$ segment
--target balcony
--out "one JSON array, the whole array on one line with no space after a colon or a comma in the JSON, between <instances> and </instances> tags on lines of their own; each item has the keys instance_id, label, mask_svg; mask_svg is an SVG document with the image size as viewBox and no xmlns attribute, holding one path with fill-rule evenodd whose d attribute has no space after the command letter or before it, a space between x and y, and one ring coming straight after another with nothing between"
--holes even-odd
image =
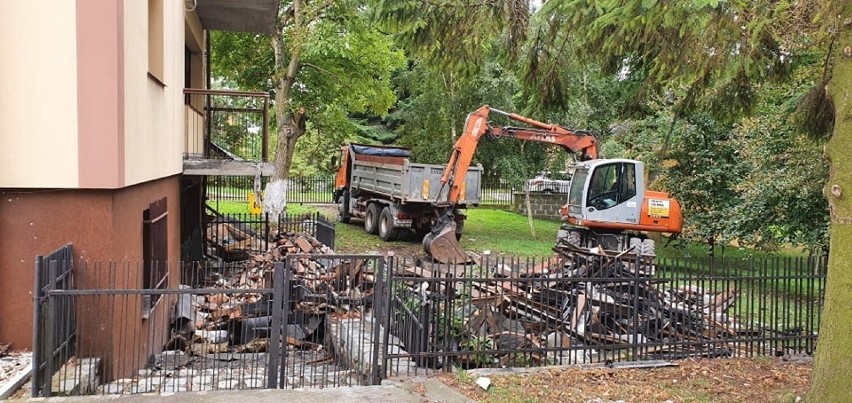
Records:
<instances>
[{"instance_id":1,"label":"balcony","mask_svg":"<svg viewBox=\"0 0 852 403\"><path fill-rule=\"evenodd\" d=\"M184 175L255 175L259 173L265 176L272 175L272 167L268 162L269 136L269 95L265 93L222 90L211 90L186 88L184 92L185 96L185 114Z\"/></svg>"}]
</instances>

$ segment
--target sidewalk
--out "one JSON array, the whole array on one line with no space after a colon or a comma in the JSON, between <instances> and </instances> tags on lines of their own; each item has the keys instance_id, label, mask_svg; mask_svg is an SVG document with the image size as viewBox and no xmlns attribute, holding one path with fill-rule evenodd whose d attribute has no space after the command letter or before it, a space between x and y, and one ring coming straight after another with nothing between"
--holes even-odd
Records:
<instances>
[{"instance_id":1,"label":"sidewalk","mask_svg":"<svg viewBox=\"0 0 852 403\"><path fill-rule=\"evenodd\" d=\"M286 401L292 403L337 402L370 402L419 403L430 402L462 403L470 401L457 391L432 378L417 377L401 381L385 381L381 386L364 386L315 389L301 389L289 390L263 389L193 392L155 395L108 395L27 399L27 401L66 402L106 402L120 399L122 402L139 403L168 402L179 401L183 402L230 403L237 401L256 403L277 402Z\"/></svg>"}]
</instances>

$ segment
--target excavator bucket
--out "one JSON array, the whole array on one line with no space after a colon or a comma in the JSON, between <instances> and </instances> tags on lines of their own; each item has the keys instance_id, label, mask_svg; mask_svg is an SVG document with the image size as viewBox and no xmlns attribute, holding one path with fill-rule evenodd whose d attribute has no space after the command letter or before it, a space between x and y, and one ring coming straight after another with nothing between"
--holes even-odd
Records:
<instances>
[{"instance_id":1,"label":"excavator bucket","mask_svg":"<svg viewBox=\"0 0 852 403\"><path fill-rule=\"evenodd\" d=\"M441 263L445 263L463 264L469 262L469 257L456 239L455 233L456 229L456 222L450 221L441 226L442 228L434 230L426 235L423 240L424 251L435 260Z\"/></svg>"}]
</instances>

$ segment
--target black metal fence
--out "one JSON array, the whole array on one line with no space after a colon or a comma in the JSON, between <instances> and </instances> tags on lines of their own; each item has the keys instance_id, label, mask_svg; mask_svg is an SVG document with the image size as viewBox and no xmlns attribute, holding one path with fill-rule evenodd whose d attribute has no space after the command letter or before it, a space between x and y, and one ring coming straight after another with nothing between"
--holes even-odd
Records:
<instances>
[{"instance_id":1,"label":"black metal fence","mask_svg":"<svg viewBox=\"0 0 852 403\"><path fill-rule=\"evenodd\" d=\"M227 262L246 260L251 255L261 254L269 250L272 229L269 214L251 214L247 213L221 214L216 213L210 216L206 223L207 256L215 256ZM333 249L335 245L335 238L336 234L335 221L317 212L305 214L283 214L279 216L278 230L282 232L291 232L304 233L312 236L325 245Z\"/></svg>"},{"instance_id":2,"label":"black metal fence","mask_svg":"<svg viewBox=\"0 0 852 403\"><path fill-rule=\"evenodd\" d=\"M197 157L257 161L268 161L269 115L269 94L265 93L224 90L216 90L185 88L186 144L185 142L186 157L190 158Z\"/></svg>"},{"instance_id":3,"label":"black metal fence","mask_svg":"<svg viewBox=\"0 0 852 403\"><path fill-rule=\"evenodd\" d=\"M380 381L379 350L378 329L370 318L373 307L380 303L381 285L371 280L384 277L384 258L380 256L299 255L291 254L271 262L248 261L242 268L203 267L198 263L169 264L170 278L184 278L181 284L174 282L164 289L142 289L138 276L142 264L123 262L87 263L73 268L84 280L74 288L47 288L42 297L48 306L71 306L80 320L78 335L62 345L61 368L56 374L33 379L33 396L100 394L168 393L187 391L264 388L312 388L373 384ZM43 321L43 332L50 334L68 329L66 321L49 315L53 320ZM143 297L152 294L162 295L148 317L141 317ZM317 281L316 276L335 275L335 280ZM54 360L48 360L44 365L49 374ZM39 338L38 347L50 342Z\"/></svg>"},{"instance_id":4,"label":"black metal fence","mask_svg":"<svg viewBox=\"0 0 852 403\"><path fill-rule=\"evenodd\" d=\"M302 177L290 178L288 190L288 203L301 204L333 204L332 195L334 188L334 176L329 176ZM227 202L248 203L255 187L255 177L249 176L208 176L207 193L208 200L213 203L220 202ZM483 184L481 190L481 205L512 205L514 198L514 192L523 190L503 181L488 181ZM260 191L264 189L269 179L268 177L261 177L258 184Z\"/></svg>"},{"instance_id":5,"label":"black metal fence","mask_svg":"<svg viewBox=\"0 0 852 403\"><path fill-rule=\"evenodd\" d=\"M481 205L512 205L515 196L515 192L524 190L520 187L515 187L511 184L505 181L497 180L488 180L483 182L481 189Z\"/></svg>"},{"instance_id":6,"label":"black metal fence","mask_svg":"<svg viewBox=\"0 0 852 403\"><path fill-rule=\"evenodd\" d=\"M334 188L334 176L317 176L315 177L299 177L290 179L288 187L288 203L297 204L329 204L333 202L332 195ZM213 203L220 202L226 202L249 203L255 188L255 176L208 176L207 195L209 201ZM269 177L260 177L258 187L262 193L269 180Z\"/></svg>"},{"instance_id":7,"label":"black metal fence","mask_svg":"<svg viewBox=\"0 0 852 403\"><path fill-rule=\"evenodd\" d=\"M799 258L757 259L659 259L654 263L627 255L620 258L583 254L540 260L484 256L476 265L444 265L398 256L316 254L295 253L294 241L273 244L274 252L226 268L193 263L170 264L170 279L184 279L162 290L140 289L139 265L108 263L75 267L76 289L49 288L41 296L47 306L74 306L78 323L76 336L69 345L76 363L98 359L97 376L85 378L86 370L73 366L65 382L41 383L40 395L68 393L68 385L92 383L87 379L98 378L92 387L77 388L92 393L161 393L192 390L319 387L373 384L389 377L421 374L460 368L526 366L702 357L812 354L816 346L825 282L826 260ZM164 296L147 319L141 319L141 299L156 292ZM66 323L42 321L47 335Z\"/></svg>"},{"instance_id":8,"label":"black metal fence","mask_svg":"<svg viewBox=\"0 0 852 403\"><path fill-rule=\"evenodd\" d=\"M403 353L387 353L388 367L398 362L414 362L412 375L424 369L556 365L581 363L680 358L812 354L815 348L824 292L826 260L799 258L755 259L659 259L655 265L597 256L580 256L573 259L528 260L487 258L478 266L426 266L398 260L390 277L390 309L387 325L390 334L399 337L408 350Z\"/></svg>"},{"instance_id":9,"label":"black metal fence","mask_svg":"<svg viewBox=\"0 0 852 403\"><path fill-rule=\"evenodd\" d=\"M50 389L54 374L63 364L76 354L77 337L75 305L73 300L68 298L48 298L53 291L74 289L73 249L70 243L45 256L36 256L35 271L33 349L33 357L32 392L34 397ZM61 383L69 375L58 372L57 381Z\"/></svg>"}]
</instances>

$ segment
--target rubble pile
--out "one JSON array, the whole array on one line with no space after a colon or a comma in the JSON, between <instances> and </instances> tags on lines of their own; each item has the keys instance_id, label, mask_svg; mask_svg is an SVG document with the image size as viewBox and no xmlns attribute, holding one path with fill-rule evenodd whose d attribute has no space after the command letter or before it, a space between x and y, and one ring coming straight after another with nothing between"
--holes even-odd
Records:
<instances>
[{"instance_id":1,"label":"rubble pile","mask_svg":"<svg viewBox=\"0 0 852 403\"><path fill-rule=\"evenodd\" d=\"M352 317L360 315L370 305L373 287L373 271L365 261L358 259L333 259L334 251L307 234L288 232L277 236L265 253L253 255L249 253L243 267L229 275L218 272L208 275L200 286L222 290L222 292L198 295L180 294L177 306L177 317L184 319L179 326L177 343L183 343L196 355L225 352L239 353L265 351L272 324L272 293L275 263L286 262L288 256L300 255L291 261L289 296L289 304L284 304L290 319L287 325L287 344L304 349L321 349L323 325L327 315ZM253 238L247 235L243 240L227 244L236 246L229 253L244 251Z\"/></svg>"}]
</instances>

